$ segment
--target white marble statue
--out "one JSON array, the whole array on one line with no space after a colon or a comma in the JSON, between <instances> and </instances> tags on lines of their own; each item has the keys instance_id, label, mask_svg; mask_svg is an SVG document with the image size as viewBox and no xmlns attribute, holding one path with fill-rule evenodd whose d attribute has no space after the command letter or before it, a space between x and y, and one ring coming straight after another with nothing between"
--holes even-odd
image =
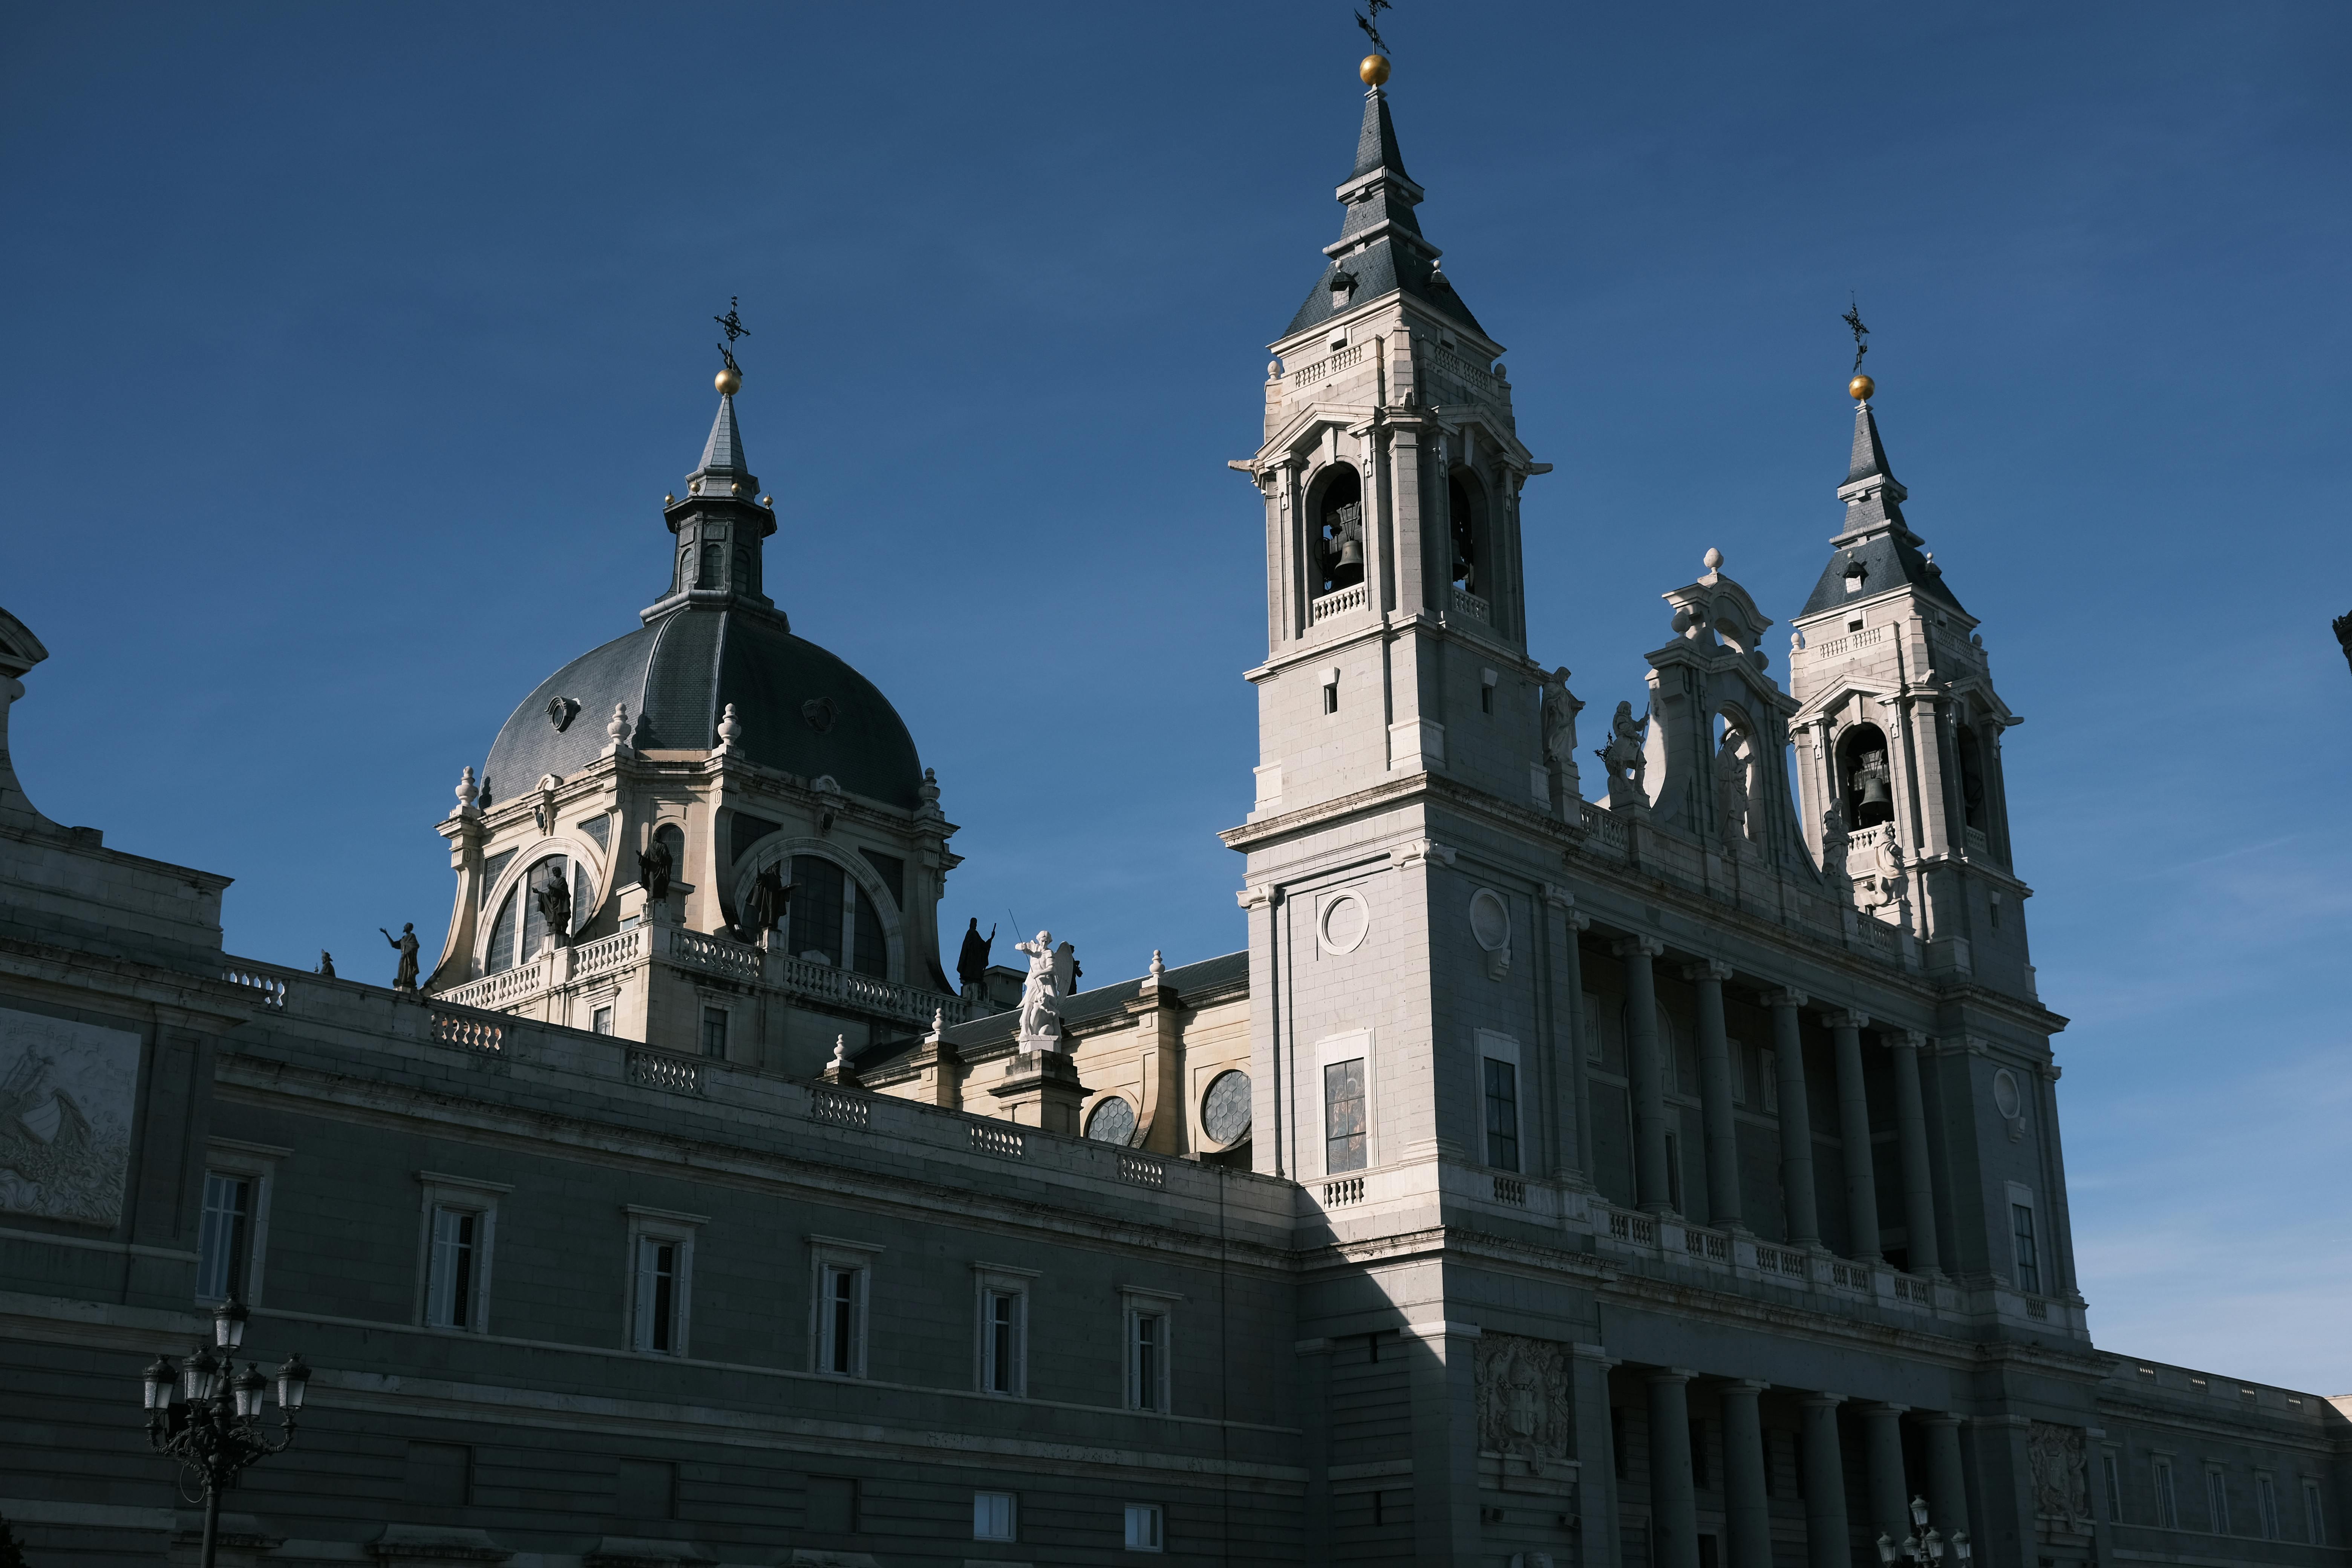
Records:
<instances>
[{"instance_id":1,"label":"white marble statue","mask_svg":"<svg viewBox=\"0 0 2352 1568\"><path fill-rule=\"evenodd\" d=\"M1014 944L1017 951L1028 955L1029 968L1019 1001L1018 1046L1024 1053L1059 1049L1063 1023L1058 1010L1060 959L1049 931L1040 931L1033 941Z\"/></svg>"}]
</instances>

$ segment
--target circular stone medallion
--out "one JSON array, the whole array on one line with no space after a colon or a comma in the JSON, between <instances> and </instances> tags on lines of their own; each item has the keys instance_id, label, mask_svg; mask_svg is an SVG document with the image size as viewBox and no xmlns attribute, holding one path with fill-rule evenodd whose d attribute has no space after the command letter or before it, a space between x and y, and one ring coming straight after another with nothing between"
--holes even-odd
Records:
<instances>
[{"instance_id":1,"label":"circular stone medallion","mask_svg":"<svg viewBox=\"0 0 2352 1568\"><path fill-rule=\"evenodd\" d=\"M1321 942L1326 951L1337 954L1350 952L1362 942L1369 930L1369 907L1359 893L1349 890L1338 893L1326 901L1320 913L1319 932Z\"/></svg>"},{"instance_id":2,"label":"circular stone medallion","mask_svg":"<svg viewBox=\"0 0 2352 1568\"><path fill-rule=\"evenodd\" d=\"M1113 1094L1097 1104L1086 1121L1085 1134L1089 1139L1125 1146L1132 1142L1137 1125L1136 1112L1129 1102L1122 1096Z\"/></svg>"},{"instance_id":3,"label":"circular stone medallion","mask_svg":"<svg viewBox=\"0 0 2352 1568\"><path fill-rule=\"evenodd\" d=\"M1202 1127L1206 1138L1221 1147L1229 1147L1248 1134L1252 1121L1252 1093L1248 1074L1235 1068L1220 1073L1211 1083L1203 1098L1202 1109Z\"/></svg>"}]
</instances>

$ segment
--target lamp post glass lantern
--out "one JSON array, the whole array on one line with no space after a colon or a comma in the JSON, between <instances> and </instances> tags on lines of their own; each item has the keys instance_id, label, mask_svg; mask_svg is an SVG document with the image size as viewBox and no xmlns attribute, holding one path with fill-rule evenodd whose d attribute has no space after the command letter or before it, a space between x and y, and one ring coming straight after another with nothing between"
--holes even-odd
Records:
<instances>
[{"instance_id":1,"label":"lamp post glass lantern","mask_svg":"<svg viewBox=\"0 0 2352 1568\"><path fill-rule=\"evenodd\" d=\"M1875 1543L1881 1563L1890 1567L1902 1558L1921 1568L1943 1563L1948 1550L1958 1564L1969 1563L1972 1550L1965 1529L1954 1531L1948 1541L1928 1524L1928 1506L1924 1498L1916 1496L1909 1506L1914 1530L1898 1545L1884 1531Z\"/></svg>"},{"instance_id":2,"label":"lamp post glass lantern","mask_svg":"<svg viewBox=\"0 0 2352 1568\"><path fill-rule=\"evenodd\" d=\"M262 1426L262 1411L271 1382L249 1361L239 1373L233 1357L242 1346L247 1310L232 1297L214 1312L215 1345L225 1353L215 1358L214 1346L199 1344L180 1367L161 1355L143 1372L142 1390L151 1447L183 1463L202 1487L205 1505L201 1568L215 1568L221 1495L245 1468L290 1447L310 1371L297 1353L278 1367L274 1379L279 1408L279 1435L273 1438Z\"/></svg>"}]
</instances>

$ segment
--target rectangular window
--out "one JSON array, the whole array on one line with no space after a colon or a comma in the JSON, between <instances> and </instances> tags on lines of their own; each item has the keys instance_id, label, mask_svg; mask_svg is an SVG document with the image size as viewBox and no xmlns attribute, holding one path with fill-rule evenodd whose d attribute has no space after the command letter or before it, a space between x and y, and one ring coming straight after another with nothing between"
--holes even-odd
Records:
<instances>
[{"instance_id":1,"label":"rectangular window","mask_svg":"<svg viewBox=\"0 0 2352 1568\"><path fill-rule=\"evenodd\" d=\"M2157 1458L2152 1464L2152 1479L2158 1526L2168 1529L2178 1529L2178 1517L2172 1463L2168 1458Z\"/></svg>"},{"instance_id":2,"label":"rectangular window","mask_svg":"<svg viewBox=\"0 0 2352 1568\"><path fill-rule=\"evenodd\" d=\"M1495 689L1492 684L1483 684L1480 689L1481 712L1490 716L1494 710L1494 696Z\"/></svg>"},{"instance_id":3,"label":"rectangular window","mask_svg":"<svg viewBox=\"0 0 2352 1568\"><path fill-rule=\"evenodd\" d=\"M1496 1169L1516 1172L1520 1169L1516 1066L1509 1062L1489 1058L1484 1058L1486 1163Z\"/></svg>"},{"instance_id":4,"label":"rectangular window","mask_svg":"<svg viewBox=\"0 0 2352 1568\"><path fill-rule=\"evenodd\" d=\"M1327 1064L1324 1072L1327 1173L1335 1173L1364 1169L1368 1163L1364 1059L1360 1058Z\"/></svg>"},{"instance_id":5,"label":"rectangular window","mask_svg":"<svg viewBox=\"0 0 2352 1568\"><path fill-rule=\"evenodd\" d=\"M232 1294L243 1297L247 1292L256 1180L249 1176L215 1172L206 1174L199 1247L198 1298L215 1302Z\"/></svg>"},{"instance_id":6,"label":"rectangular window","mask_svg":"<svg viewBox=\"0 0 2352 1568\"><path fill-rule=\"evenodd\" d=\"M1328 715L1336 713L1339 708L1339 682L1335 670L1333 679L1322 686L1323 711Z\"/></svg>"},{"instance_id":7,"label":"rectangular window","mask_svg":"<svg viewBox=\"0 0 2352 1568\"><path fill-rule=\"evenodd\" d=\"M982 1294L982 1386L985 1392L1016 1395L1024 1393L1024 1375L1026 1291L985 1288Z\"/></svg>"},{"instance_id":8,"label":"rectangular window","mask_svg":"<svg viewBox=\"0 0 2352 1568\"><path fill-rule=\"evenodd\" d=\"M683 1243L656 1236L639 1236L636 1244L635 1322L635 1349L643 1352L677 1354L678 1307Z\"/></svg>"},{"instance_id":9,"label":"rectangular window","mask_svg":"<svg viewBox=\"0 0 2352 1568\"><path fill-rule=\"evenodd\" d=\"M1164 1551L1164 1518L1161 1504L1128 1504L1125 1509L1125 1549L1129 1551L1158 1552Z\"/></svg>"},{"instance_id":10,"label":"rectangular window","mask_svg":"<svg viewBox=\"0 0 2352 1568\"><path fill-rule=\"evenodd\" d=\"M2273 1478L2267 1474L2259 1474L2256 1478L2255 1487L2259 1522L2263 1537L2266 1540L2280 1540L2282 1536Z\"/></svg>"},{"instance_id":11,"label":"rectangular window","mask_svg":"<svg viewBox=\"0 0 2352 1568\"><path fill-rule=\"evenodd\" d=\"M1163 1413L1171 1409L1171 1305L1174 1299L1153 1292L1126 1291L1126 1396L1129 1409Z\"/></svg>"},{"instance_id":12,"label":"rectangular window","mask_svg":"<svg viewBox=\"0 0 2352 1568\"><path fill-rule=\"evenodd\" d=\"M1010 1492L976 1491L973 1495L973 1539L980 1541L1012 1542L1017 1540L1017 1498Z\"/></svg>"},{"instance_id":13,"label":"rectangular window","mask_svg":"<svg viewBox=\"0 0 2352 1568\"><path fill-rule=\"evenodd\" d=\"M836 1264L823 1268L823 1339L821 1370L839 1376L862 1375L862 1339L865 1268Z\"/></svg>"},{"instance_id":14,"label":"rectangular window","mask_svg":"<svg viewBox=\"0 0 2352 1568\"><path fill-rule=\"evenodd\" d=\"M2209 1528L2213 1534L2223 1535L2231 1533L2231 1527L2224 1474L2221 1467L2208 1466L2206 1474L2209 1510Z\"/></svg>"},{"instance_id":15,"label":"rectangular window","mask_svg":"<svg viewBox=\"0 0 2352 1568\"><path fill-rule=\"evenodd\" d=\"M428 1325L447 1328L471 1328L477 1326L476 1286L482 1215L469 1208L437 1205L433 1210L427 1275L425 1320Z\"/></svg>"},{"instance_id":16,"label":"rectangular window","mask_svg":"<svg viewBox=\"0 0 2352 1568\"><path fill-rule=\"evenodd\" d=\"M603 1036L611 1036L614 1032L614 1008L609 1005L596 1007L592 1014L592 1033Z\"/></svg>"},{"instance_id":17,"label":"rectangular window","mask_svg":"<svg viewBox=\"0 0 2352 1568\"><path fill-rule=\"evenodd\" d=\"M2307 1479L2302 1484L2307 1542L2314 1546L2325 1545L2326 1542L2322 1508L2321 1489L2318 1481Z\"/></svg>"},{"instance_id":18,"label":"rectangular window","mask_svg":"<svg viewBox=\"0 0 2352 1568\"><path fill-rule=\"evenodd\" d=\"M2028 1205L2011 1204L2012 1226L2018 1289L2030 1294L2041 1294L2042 1289L2032 1210Z\"/></svg>"},{"instance_id":19,"label":"rectangular window","mask_svg":"<svg viewBox=\"0 0 2352 1568\"><path fill-rule=\"evenodd\" d=\"M2109 1523L2123 1522L2119 1458L2114 1451L2104 1453L2102 1460L2105 1516Z\"/></svg>"},{"instance_id":20,"label":"rectangular window","mask_svg":"<svg viewBox=\"0 0 2352 1568\"><path fill-rule=\"evenodd\" d=\"M729 1016L724 1008L704 1007L702 1015L701 1053L708 1058L725 1059L727 1055Z\"/></svg>"}]
</instances>

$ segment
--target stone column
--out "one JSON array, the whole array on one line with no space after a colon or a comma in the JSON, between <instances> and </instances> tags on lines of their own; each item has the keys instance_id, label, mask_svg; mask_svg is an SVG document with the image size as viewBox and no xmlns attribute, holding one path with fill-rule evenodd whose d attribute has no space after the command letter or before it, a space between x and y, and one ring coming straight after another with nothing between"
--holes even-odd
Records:
<instances>
[{"instance_id":1,"label":"stone column","mask_svg":"<svg viewBox=\"0 0 2352 1568\"><path fill-rule=\"evenodd\" d=\"M1832 1031L1835 1053L1842 1141L1844 1153L1850 1238L1848 1252L1855 1259L1876 1263L1882 1260L1870 1126L1858 1031L1869 1023L1868 1016L1853 1010L1825 1015L1822 1021Z\"/></svg>"},{"instance_id":2,"label":"stone column","mask_svg":"<svg viewBox=\"0 0 2352 1568\"><path fill-rule=\"evenodd\" d=\"M1580 1560L1585 1568L1620 1568L1622 1542L1608 1372L1615 1363L1601 1346L1576 1342L1571 1346L1576 1453L1580 1464L1577 1492Z\"/></svg>"},{"instance_id":3,"label":"stone column","mask_svg":"<svg viewBox=\"0 0 2352 1568\"><path fill-rule=\"evenodd\" d=\"M1766 1484L1766 1466L1758 1396L1770 1384L1750 1380L1728 1383L1722 1390L1721 1405L1728 1555L1727 1568L1772 1568L1769 1510Z\"/></svg>"},{"instance_id":4,"label":"stone column","mask_svg":"<svg viewBox=\"0 0 2352 1568\"><path fill-rule=\"evenodd\" d=\"M1932 1525L1949 1542L1955 1531L1969 1528L1960 1430L1963 1417L1952 1413L1929 1413L1919 1417L1926 1430L1927 1487Z\"/></svg>"},{"instance_id":5,"label":"stone column","mask_svg":"<svg viewBox=\"0 0 2352 1568\"><path fill-rule=\"evenodd\" d=\"M1652 962L1664 952L1664 945L1653 938L1634 936L1621 940L1614 950L1623 964L1627 993L1629 1068L1634 1103L1637 1206L1654 1215L1672 1212L1667 1169L1666 1121L1663 1097L1664 1063L1661 1059Z\"/></svg>"},{"instance_id":6,"label":"stone column","mask_svg":"<svg viewBox=\"0 0 2352 1568\"><path fill-rule=\"evenodd\" d=\"M1812 1249L1821 1246L1812 1152L1812 1137L1799 1016L1809 999L1802 992L1784 989L1767 994L1764 998L1772 1014L1779 1098L1782 1179L1787 1213L1788 1237L1792 1246Z\"/></svg>"},{"instance_id":7,"label":"stone column","mask_svg":"<svg viewBox=\"0 0 2352 1568\"><path fill-rule=\"evenodd\" d=\"M1331 1527L1331 1498L1329 1479L1330 1375L1334 1346L1328 1338L1318 1337L1294 1342L1294 1352L1297 1359L1301 1394L1307 1419L1304 1421L1299 1458L1307 1472L1302 1522L1309 1539L1329 1539Z\"/></svg>"},{"instance_id":8,"label":"stone column","mask_svg":"<svg viewBox=\"0 0 2352 1568\"><path fill-rule=\"evenodd\" d=\"M1480 1550L1479 1477L1477 1468L1475 1360L1476 1326L1452 1321L1412 1324L1400 1338L1410 1363L1408 1376L1412 1414L1412 1555L1417 1562L1475 1563Z\"/></svg>"},{"instance_id":9,"label":"stone column","mask_svg":"<svg viewBox=\"0 0 2352 1568\"><path fill-rule=\"evenodd\" d=\"M1912 1532L1908 1507L1910 1494L1906 1482L1899 1418L1906 1406L1873 1403L1859 1408L1864 1425L1871 1516L1865 1521L1865 1533L1874 1539L1883 1532L1896 1544Z\"/></svg>"},{"instance_id":10,"label":"stone column","mask_svg":"<svg viewBox=\"0 0 2352 1568\"><path fill-rule=\"evenodd\" d=\"M1591 1143L1587 1105L1585 1020L1583 1016L1580 934L1590 920L1573 908L1573 896L1566 889L1547 883L1542 892L1548 909L1558 912L1556 957L1551 968L1554 984L1550 1093L1553 1122L1553 1179L1581 1187L1590 1187Z\"/></svg>"},{"instance_id":11,"label":"stone column","mask_svg":"<svg viewBox=\"0 0 2352 1568\"><path fill-rule=\"evenodd\" d=\"M1802 1463L1807 1519L1808 1568L1852 1568L1853 1563L1836 1409L1844 1396L1818 1392L1803 1399Z\"/></svg>"},{"instance_id":12,"label":"stone column","mask_svg":"<svg viewBox=\"0 0 2352 1568\"><path fill-rule=\"evenodd\" d=\"M1698 1568L1699 1560L1686 1389L1692 1373L1686 1369L1664 1368L1647 1373L1649 1431L1649 1474L1656 1568Z\"/></svg>"},{"instance_id":13,"label":"stone column","mask_svg":"<svg viewBox=\"0 0 2352 1568\"><path fill-rule=\"evenodd\" d=\"M1723 1007L1723 984L1733 973L1730 964L1706 960L1685 967L1685 974L1697 988L1697 1026L1709 1224L1743 1231L1740 1176L1732 1097L1731 1070Z\"/></svg>"},{"instance_id":14,"label":"stone column","mask_svg":"<svg viewBox=\"0 0 2352 1568\"><path fill-rule=\"evenodd\" d=\"M1916 1031L1904 1031L1886 1037L1894 1071L1905 1196L1909 1268L1914 1274L1941 1276L1927 1124L1916 1054L1927 1037Z\"/></svg>"}]
</instances>

